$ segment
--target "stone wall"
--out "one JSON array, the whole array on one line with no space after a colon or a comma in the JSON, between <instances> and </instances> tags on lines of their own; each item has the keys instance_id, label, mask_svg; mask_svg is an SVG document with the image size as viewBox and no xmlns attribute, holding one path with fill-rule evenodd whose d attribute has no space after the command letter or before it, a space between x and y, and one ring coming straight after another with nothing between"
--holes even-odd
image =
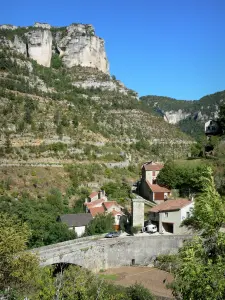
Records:
<instances>
[{"instance_id":1,"label":"stone wall","mask_svg":"<svg viewBox=\"0 0 225 300\"><path fill-rule=\"evenodd\" d=\"M40 265L45 266L60 263L69 263L79 265L94 271L99 271L100 269L104 269L134 264L143 265L150 265L159 254L163 254L176 253L182 245L184 240L190 239L191 236L183 235L158 236L150 235L148 236L130 236L122 238L123 237L112 239L98 238L98 240L94 240L95 237L70 241L35 249L32 251L39 253L42 260Z\"/></svg>"}]
</instances>

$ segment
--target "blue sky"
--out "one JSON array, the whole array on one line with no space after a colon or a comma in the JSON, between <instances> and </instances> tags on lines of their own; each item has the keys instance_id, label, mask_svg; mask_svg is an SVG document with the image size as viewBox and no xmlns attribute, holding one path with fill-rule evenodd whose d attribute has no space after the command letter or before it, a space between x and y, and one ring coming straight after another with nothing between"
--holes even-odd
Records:
<instances>
[{"instance_id":1,"label":"blue sky","mask_svg":"<svg viewBox=\"0 0 225 300\"><path fill-rule=\"evenodd\" d=\"M1 11L0 24L12 24L21 26L31 25L36 21L49 23L58 26L68 25L74 22L93 24L97 34L105 40L107 53L110 63L110 72L123 82L130 88L134 89L142 96L147 94L168 96L180 99L192 100L197 99L205 95L225 89L225 0L112 0L66 0L62 1L56 0L9 0L1 2Z\"/></svg>"}]
</instances>

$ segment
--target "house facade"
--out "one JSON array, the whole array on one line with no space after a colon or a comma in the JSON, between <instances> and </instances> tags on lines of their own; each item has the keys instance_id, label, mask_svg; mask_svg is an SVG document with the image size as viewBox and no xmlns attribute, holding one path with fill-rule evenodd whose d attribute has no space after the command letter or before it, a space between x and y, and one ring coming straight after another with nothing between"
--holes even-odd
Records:
<instances>
[{"instance_id":1,"label":"house facade","mask_svg":"<svg viewBox=\"0 0 225 300\"><path fill-rule=\"evenodd\" d=\"M139 194L144 198L151 201L158 203L160 203L165 200L170 196L171 191L165 187L159 186L156 182L157 177L160 171L164 166L163 164L158 163L151 161L147 162L142 165L142 174L140 182L138 189Z\"/></svg>"},{"instance_id":2,"label":"house facade","mask_svg":"<svg viewBox=\"0 0 225 300\"><path fill-rule=\"evenodd\" d=\"M205 124L205 134L210 136L212 135L216 135L221 133L221 129L218 122L214 120L210 119L212 120L208 120Z\"/></svg>"},{"instance_id":3,"label":"house facade","mask_svg":"<svg viewBox=\"0 0 225 300\"><path fill-rule=\"evenodd\" d=\"M89 213L80 213L76 214L68 214L62 215L59 217L59 221L66 224L70 230L74 230L79 238L80 237L85 233L85 231L86 227L93 218L91 214Z\"/></svg>"},{"instance_id":4,"label":"house facade","mask_svg":"<svg viewBox=\"0 0 225 300\"><path fill-rule=\"evenodd\" d=\"M162 233L167 232L175 234L183 234L187 232L188 230L184 227L180 227L182 221L190 216L194 207L194 202L187 199L177 199L173 200L169 200L162 202L164 203L159 204L152 208L151 209L149 213L149 219L151 223L156 225L158 229L159 232Z\"/></svg>"},{"instance_id":5,"label":"house facade","mask_svg":"<svg viewBox=\"0 0 225 300\"><path fill-rule=\"evenodd\" d=\"M115 201L108 201L108 199L106 195L105 196L105 191L98 191L100 192L95 192L91 193L84 204L86 208L86 212L91 214L93 218L98 214L107 214L111 213L113 215L114 219L114 226L115 230L119 230L119 224L120 218L123 214L122 209L124 208Z\"/></svg>"}]
</instances>

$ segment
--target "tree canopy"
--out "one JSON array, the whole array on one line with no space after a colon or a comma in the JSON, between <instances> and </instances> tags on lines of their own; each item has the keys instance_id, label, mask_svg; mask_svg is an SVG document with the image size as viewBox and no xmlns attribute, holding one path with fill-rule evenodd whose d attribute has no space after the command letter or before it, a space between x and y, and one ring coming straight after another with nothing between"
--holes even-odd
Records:
<instances>
[{"instance_id":1,"label":"tree canopy","mask_svg":"<svg viewBox=\"0 0 225 300\"><path fill-rule=\"evenodd\" d=\"M187 195L190 193L195 193L201 191L202 187L202 183L200 179L200 177L206 174L206 170L207 166L203 164L204 165L180 165L176 163L173 161L168 161L160 172L157 178L157 183L161 185L167 186L168 188L175 189L179 189L182 195Z\"/></svg>"},{"instance_id":2,"label":"tree canopy","mask_svg":"<svg viewBox=\"0 0 225 300\"><path fill-rule=\"evenodd\" d=\"M210 299L220 300L225 299L225 283L224 276L225 254L225 234L220 231L221 226L225 219L225 204L222 198L216 191L211 169L207 168L204 175L200 176L199 181L201 182L202 190L196 198L195 201L195 205L192 217L183 223L196 229L197 229L199 234L190 241L186 242L179 252L177 256L172 256L167 260L171 259L175 281L169 286L173 288L173 292L177 299L182 299L186 300L193 299L197 299L201 300L205 299L212 300Z\"/></svg>"},{"instance_id":3,"label":"tree canopy","mask_svg":"<svg viewBox=\"0 0 225 300\"><path fill-rule=\"evenodd\" d=\"M87 236L88 235L92 235L105 233L113 230L114 218L112 215L113 214L97 214L93 220L89 223L86 229Z\"/></svg>"},{"instance_id":4,"label":"tree canopy","mask_svg":"<svg viewBox=\"0 0 225 300\"><path fill-rule=\"evenodd\" d=\"M67 213L70 211L66 202L64 204L64 200L58 190L52 190L45 198L36 200L37 199L30 199L25 196L20 199L15 199L11 197L5 196L0 196L0 210L11 215L16 215L19 219L28 224L32 231L32 235L29 235L28 244L29 248L38 247L59 242L76 238L75 232L68 229L67 225L57 221L58 215Z\"/></svg>"},{"instance_id":5,"label":"tree canopy","mask_svg":"<svg viewBox=\"0 0 225 300\"><path fill-rule=\"evenodd\" d=\"M27 295L36 289L39 276L39 260L37 256L29 252L25 252L27 243L31 234L31 232L27 225L28 224L23 223L16 218L9 215L0 213L0 218L0 294L13 295L17 295L18 297L21 295Z\"/></svg>"}]
</instances>

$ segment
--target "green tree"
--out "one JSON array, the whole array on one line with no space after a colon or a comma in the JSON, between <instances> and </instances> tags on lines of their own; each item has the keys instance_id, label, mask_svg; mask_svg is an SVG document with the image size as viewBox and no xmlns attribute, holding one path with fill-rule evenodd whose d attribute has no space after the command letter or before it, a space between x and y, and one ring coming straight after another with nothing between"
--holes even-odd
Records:
<instances>
[{"instance_id":1,"label":"green tree","mask_svg":"<svg viewBox=\"0 0 225 300\"><path fill-rule=\"evenodd\" d=\"M219 115L219 123L224 133L225 131L225 104L224 104L220 106Z\"/></svg>"},{"instance_id":2,"label":"green tree","mask_svg":"<svg viewBox=\"0 0 225 300\"><path fill-rule=\"evenodd\" d=\"M0 293L4 294L22 296L27 296L31 293L34 292L37 286L37 282L39 277L39 260L37 256L29 252L24 252L26 249L26 245L31 234L31 232L26 224L11 216L6 214L0 214Z\"/></svg>"},{"instance_id":3,"label":"green tree","mask_svg":"<svg viewBox=\"0 0 225 300\"><path fill-rule=\"evenodd\" d=\"M10 137L10 134L8 133L6 134L5 147L5 152L9 154L10 153L11 153L13 149L12 150L12 145Z\"/></svg>"},{"instance_id":4,"label":"green tree","mask_svg":"<svg viewBox=\"0 0 225 300\"><path fill-rule=\"evenodd\" d=\"M208 167L204 175L200 177L200 181L202 181L202 193L198 195L195 200L195 206L192 217L184 223L199 230L200 235L185 244L180 250L175 264L174 273L175 279L171 286L174 294L179 299L197 299L201 300L206 299L210 300L212 299L219 300L225 299L225 283L224 276L225 254L225 234L220 232L220 228L225 219L225 209L223 200L216 191L212 175L212 170Z\"/></svg>"},{"instance_id":5,"label":"green tree","mask_svg":"<svg viewBox=\"0 0 225 300\"><path fill-rule=\"evenodd\" d=\"M225 206L223 200L219 194L216 190L212 174L212 170L209 166L199 179L201 183L202 188L201 193L199 193L195 200L195 204L192 217L184 222L184 224L189 225L195 228L195 229L203 231L203 236L209 236L213 235L218 231L222 224L225 220Z\"/></svg>"},{"instance_id":6,"label":"green tree","mask_svg":"<svg viewBox=\"0 0 225 300\"><path fill-rule=\"evenodd\" d=\"M224 278L225 250L225 236L220 234L215 242L217 248L223 248L223 254L222 252L218 255L211 257L211 251L209 251L205 244L201 237L197 237L183 246L178 255L177 261L178 261L177 267L174 271L175 281L169 286L172 287L174 296L178 299L182 299L187 300L192 299L205 300L203 299L212 300L210 299L221 300L225 298L225 282Z\"/></svg>"},{"instance_id":7,"label":"green tree","mask_svg":"<svg viewBox=\"0 0 225 300\"><path fill-rule=\"evenodd\" d=\"M129 184L123 178L122 182L116 181L118 182L109 182L104 184L101 188L103 191L104 189L107 195L110 200L115 200L122 204L124 204L124 203L126 200L131 198L131 188Z\"/></svg>"},{"instance_id":8,"label":"green tree","mask_svg":"<svg viewBox=\"0 0 225 300\"><path fill-rule=\"evenodd\" d=\"M178 164L172 161L168 161L160 172L157 178L157 182L159 185L163 185L168 187L172 189L179 189L182 196L189 196L190 193L196 193L202 190L202 181L200 180L201 176L210 176L206 171L207 166L202 164L203 165L188 165Z\"/></svg>"},{"instance_id":9,"label":"green tree","mask_svg":"<svg viewBox=\"0 0 225 300\"><path fill-rule=\"evenodd\" d=\"M12 198L4 196L0 197L0 211L13 215L17 216L19 219L28 224L32 231L32 233L29 237L28 241L28 245L30 248L42 246L77 238L74 231L68 229L67 225L62 223L58 221L58 216L62 214L69 213L70 211L64 199L58 190L52 190L46 198L37 200L24 197L21 199L15 200Z\"/></svg>"},{"instance_id":10,"label":"green tree","mask_svg":"<svg viewBox=\"0 0 225 300\"><path fill-rule=\"evenodd\" d=\"M157 177L157 182L158 184L167 186L172 189L173 189L177 188L179 177L178 171L177 167L173 161L168 161L165 165L163 169L162 169Z\"/></svg>"},{"instance_id":11,"label":"green tree","mask_svg":"<svg viewBox=\"0 0 225 300\"><path fill-rule=\"evenodd\" d=\"M114 219L112 215L113 214L97 214L93 220L91 221L87 227L86 231L88 235L92 235L105 233L113 230Z\"/></svg>"},{"instance_id":12,"label":"green tree","mask_svg":"<svg viewBox=\"0 0 225 300\"><path fill-rule=\"evenodd\" d=\"M57 293L58 299L79 300L129 300L132 299L127 297L126 288L114 286L113 284L108 283L103 279L95 275L91 272L85 269L81 268L77 266L71 266L62 273L64 274L59 274L56 279L56 286L58 291Z\"/></svg>"},{"instance_id":13,"label":"green tree","mask_svg":"<svg viewBox=\"0 0 225 300\"><path fill-rule=\"evenodd\" d=\"M133 300L153 300L154 298L150 291L148 289L137 283L127 288L127 295L128 299Z\"/></svg>"},{"instance_id":14,"label":"green tree","mask_svg":"<svg viewBox=\"0 0 225 300\"><path fill-rule=\"evenodd\" d=\"M52 55L51 63L51 67L57 69L61 68L62 64L62 61L60 57L59 58L59 54L56 53Z\"/></svg>"}]
</instances>

